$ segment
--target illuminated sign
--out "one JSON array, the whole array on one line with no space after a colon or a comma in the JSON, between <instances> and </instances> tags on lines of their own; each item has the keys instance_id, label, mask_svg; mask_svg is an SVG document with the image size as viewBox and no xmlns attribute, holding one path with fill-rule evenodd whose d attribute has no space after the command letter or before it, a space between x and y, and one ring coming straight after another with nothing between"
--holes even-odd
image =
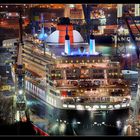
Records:
<instances>
[{"instance_id":1,"label":"illuminated sign","mask_svg":"<svg viewBox=\"0 0 140 140\"><path fill-rule=\"evenodd\" d=\"M128 36L126 37L121 36L119 37L118 35L117 40L119 42L124 42L122 41L130 42L131 40L132 39ZM140 41L140 37L135 37L136 41ZM115 37L113 35L112 40L113 41L115 41Z\"/></svg>"},{"instance_id":2,"label":"illuminated sign","mask_svg":"<svg viewBox=\"0 0 140 140\"><path fill-rule=\"evenodd\" d=\"M70 9L70 18L75 19L83 18L82 17L82 10L80 9Z\"/></svg>"},{"instance_id":3,"label":"illuminated sign","mask_svg":"<svg viewBox=\"0 0 140 140\"><path fill-rule=\"evenodd\" d=\"M0 91L10 91L11 90L11 86L7 85L3 85L2 87L1 85Z\"/></svg>"}]
</instances>

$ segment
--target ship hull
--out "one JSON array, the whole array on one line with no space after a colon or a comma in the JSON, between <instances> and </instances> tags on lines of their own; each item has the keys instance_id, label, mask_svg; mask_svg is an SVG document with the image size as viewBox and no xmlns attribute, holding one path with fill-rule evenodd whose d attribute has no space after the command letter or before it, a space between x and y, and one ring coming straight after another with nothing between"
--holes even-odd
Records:
<instances>
[{"instance_id":1,"label":"ship hull","mask_svg":"<svg viewBox=\"0 0 140 140\"><path fill-rule=\"evenodd\" d=\"M106 103L99 102L97 103L76 103L78 102L72 103L67 103L63 102L63 98L59 97L61 96L56 96L48 92L50 90L43 91L42 89L35 90L39 87L37 87L35 88L32 84L32 88L30 85L29 87L29 82L26 82L26 92L27 94L31 94L33 96L37 99L44 103L44 104L48 104L55 108L67 110L85 110L89 111L102 110L117 110L129 108L130 103L129 102L123 103L115 103L115 104L110 102ZM44 93L42 97L42 94L40 92L40 91ZM47 88L49 89L49 87Z\"/></svg>"},{"instance_id":2,"label":"ship hull","mask_svg":"<svg viewBox=\"0 0 140 140\"><path fill-rule=\"evenodd\" d=\"M60 109L53 106L48 103L43 102L38 98L37 98L31 94L27 94L27 100L30 101L37 103L35 104L37 105L32 104L30 107L30 109L34 111L33 113L40 117L44 119L47 119L46 123L35 122L37 123L35 124L41 127L41 128L45 128L44 131L47 130L47 132L51 135L86 135L84 136L91 135L124 135L124 131L123 131L126 119L128 119L129 114L129 110L128 108L116 110L98 110L94 111L80 110L72 110ZM64 132L56 131L53 132L53 126L56 126L56 122L58 125L58 129L60 128L62 124L66 124L66 128ZM121 126L118 127L116 123L117 121L121 121Z\"/></svg>"}]
</instances>

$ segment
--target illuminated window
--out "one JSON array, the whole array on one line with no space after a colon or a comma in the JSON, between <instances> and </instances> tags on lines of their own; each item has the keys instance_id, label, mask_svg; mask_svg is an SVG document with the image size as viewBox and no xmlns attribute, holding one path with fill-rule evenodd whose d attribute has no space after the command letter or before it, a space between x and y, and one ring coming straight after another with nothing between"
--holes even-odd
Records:
<instances>
[{"instance_id":1,"label":"illuminated window","mask_svg":"<svg viewBox=\"0 0 140 140\"><path fill-rule=\"evenodd\" d=\"M66 60L65 62L67 63L69 61Z\"/></svg>"},{"instance_id":2,"label":"illuminated window","mask_svg":"<svg viewBox=\"0 0 140 140\"><path fill-rule=\"evenodd\" d=\"M89 63L89 60L86 61Z\"/></svg>"},{"instance_id":3,"label":"illuminated window","mask_svg":"<svg viewBox=\"0 0 140 140\"><path fill-rule=\"evenodd\" d=\"M69 6L70 8L74 8L76 6L74 4L70 4Z\"/></svg>"},{"instance_id":4,"label":"illuminated window","mask_svg":"<svg viewBox=\"0 0 140 140\"><path fill-rule=\"evenodd\" d=\"M73 63L73 60L71 60L71 63Z\"/></svg>"},{"instance_id":5,"label":"illuminated window","mask_svg":"<svg viewBox=\"0 0 140 140\"><path fill-rule=\"evenodd\" d=\"M94 59L93 62L95 62Z\"/></svg>"},{"instance_id":6,"label":"illuminated window","mask_svg":"<svg viewBox=\"0 0 140 140\"><path fill-rule=\"evenodd\" d=\"M81 61L84 63L84 60Z\"/></svg>"},{"instance_id":7,"label":"illuminated window","mask_svg":"<svg viewBox=\"0 0 140 140\"><path fill-rule=\"evenodd\" d=\"M77 63L80 61L76 60Z\"/></svg>"}]
</instances>

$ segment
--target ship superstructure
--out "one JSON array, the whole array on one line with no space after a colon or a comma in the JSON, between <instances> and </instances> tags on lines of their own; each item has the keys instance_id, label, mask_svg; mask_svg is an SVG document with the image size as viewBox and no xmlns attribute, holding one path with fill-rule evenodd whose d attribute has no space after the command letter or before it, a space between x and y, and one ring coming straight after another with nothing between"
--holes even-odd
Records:
<instances>
[{"instance_id":1,"label":"ship superstructure","mask_svg":"<svg viewBox=\"0 0 140 140\"><path fill-rule=\"evenodd\" d=\"M66 29L65 44L63 45L52 45L48 46L47 44L41 45L41 41L36 41L36 44L34 39L28 40L30 39L25 40L23 59L25 66L26 70L33 74L30 76L26 76L26 91L42 100L43 102L48 103L53 106L59 108L64 109L97 110L103 110L127 108L129 107L130 97L130 90L127 81L123 80L119 62L113 62L107 57L96 51L95 44L95 40L93 35L90 36L90 44L82 43L74 45L75 44L71 45L69 39L68 31Z\"/></svg>"}]
</instances>

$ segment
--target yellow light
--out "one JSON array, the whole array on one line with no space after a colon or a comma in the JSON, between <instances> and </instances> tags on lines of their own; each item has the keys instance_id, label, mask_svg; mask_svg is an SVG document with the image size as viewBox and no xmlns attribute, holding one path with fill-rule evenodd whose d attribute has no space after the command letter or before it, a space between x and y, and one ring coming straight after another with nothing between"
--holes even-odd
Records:
<instances>
[{"instance_id":1,"label":"yellow light","mask_svg":"<svg viewBox=\"0 0 140 140\"><path fill-rule=\"evenodd\" d=\"M93 62L95 62L94 59Z\"/></svg>"},{"instance_id":2,"label":"yellow light","mask_svg":"<svg viewBox=\"0 0 140 140\"><path fill-rule=\"evenodd\" d=\"M69 61L66 60L65 62L67 63Z\"/></svg>"},{"instance_id":3,"label":"yellow light","mask_svg":"<svg viewBox=\"0 0 140 140\"><path fill-rule=\"evenodd\" d=\"M80 61L76 60L77 63Z\"/></svg>"},{"instance_id":4,"label":"yellow light","mask_svg":"<svg viewBox=\"0 0 140 140\"><path fill-rule=\"evenodd\" d=\"M73 63L73 60L71 60L71 63Z\"/></svg>"}]
</instances>

